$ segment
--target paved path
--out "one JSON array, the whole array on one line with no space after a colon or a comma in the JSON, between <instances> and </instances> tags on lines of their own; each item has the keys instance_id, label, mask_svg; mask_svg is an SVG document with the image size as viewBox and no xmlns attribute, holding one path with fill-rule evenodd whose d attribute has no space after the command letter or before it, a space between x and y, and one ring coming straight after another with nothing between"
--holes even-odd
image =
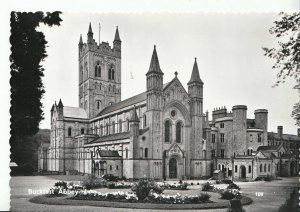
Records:
<instances>
[{"instance_id":1,"label":"paved path","mask_svg":"<svg viewBox=\"0 0 300 212\"><path fill-rule=\"evenodd\" d=\"M11 189L11 211L73 211L77 212L82 211L90 212L95 211L122 211L126 212L135 211L160 211L158 210L125 209L121 208L106 208L87 206L61 206L37 204L29 202L29 199L38 194L32 194L31 191L37 191L48 190L58 180L45 176L36 176L32 177L13 177L10 183ZM293 188L299 186L297 178L283 178L283 180L278 180L269 182L236 183L241 187L243 192L254 200L252 204L244 207L247 212L275 212L281 204L285 202L285 198L289 196ZM206 212L222 212L227 210L225 209L215 209L211 210L202 210ZM256 196L256 192L263 192L263 196L259 197ZM195 190L195 192L199 192L199 190ZM189 210L181 210L186 212ZM165 212L169 210L162 210ZM180 209L175 211L181 211Z\"/></svg>"}]
</instances>

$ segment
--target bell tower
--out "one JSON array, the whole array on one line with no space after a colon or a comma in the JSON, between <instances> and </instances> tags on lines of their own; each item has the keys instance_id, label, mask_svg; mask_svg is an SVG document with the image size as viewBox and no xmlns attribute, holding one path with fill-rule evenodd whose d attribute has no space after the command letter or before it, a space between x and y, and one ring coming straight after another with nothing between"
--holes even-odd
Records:
<instances>
[{"instance_id":1,"label":"bell tower","mask_svg":"<svg viewBox=\"0 0 300 212\"><path fill-rule=\"evenodd\" d=\"M93 33L91 24L90 22L87 35L87 42L84 44L81 34L78 46L79 50L79 107L84 109L88 115L88 118L94 118L102 110L106 107L121 101L121 41L118 28L116 30L112 48L108 42L102 42L98 44L93 37Z\"/></svg>"}]
</instances>

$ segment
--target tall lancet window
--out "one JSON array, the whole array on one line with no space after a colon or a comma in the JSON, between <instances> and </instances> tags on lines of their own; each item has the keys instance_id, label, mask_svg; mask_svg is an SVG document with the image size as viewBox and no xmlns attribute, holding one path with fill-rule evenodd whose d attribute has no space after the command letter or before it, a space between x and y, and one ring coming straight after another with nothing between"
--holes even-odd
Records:
<instances>
[{"instance_id":1,"label":"tall lancet window","mask_svg":"<svg viewBox=\"0 0 300 212\"><path fill-rule=\"evenodd\" d=\"M181 122L177 122L176 127L176 142L179 143L181 142L182 128L182 123Z\"/></svg>"},{"instance_id":2,"label":"tall lancet window","mask_svg":"<svg viewBox=\"0 0 300 212\"><path fill-rule=\"evenodd\" d=\"M171 124L169 120L166 120L165 123L165 142L170 142L171 138L170 140L171 132Z\"/></svg>"},{"instance_id":3,"label":"tall lancet window","mask_svg":"<svg viewBox=\"0 0 300 212\"><path fill-rule=\"evenodd\" d=\"M95 77L101 77L101 67L99 62L98 61L95 67Z\"/></svg>"},{"instance_id":4,"label":"tall lancet window","mask_svg":"<svg viewBox=\"0 0 300 212\"><path fill-rule=\"evenodd\" d=\"M110 65L108 72L108 79L110 80L114 80L115 78L115 73L113 65Z\"/></svg>"}]
</instances>

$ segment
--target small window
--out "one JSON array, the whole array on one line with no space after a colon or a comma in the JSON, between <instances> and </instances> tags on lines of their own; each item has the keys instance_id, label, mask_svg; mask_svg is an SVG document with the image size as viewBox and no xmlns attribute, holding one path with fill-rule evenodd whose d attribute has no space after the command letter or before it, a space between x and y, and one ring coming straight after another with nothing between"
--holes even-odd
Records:
<instances>
[{"instance_id":1,"label":"small window","mask_svg":"<svg viewBox=\"0 0 300 212\"><path fill-rule=\"evenodd\" d=\"M215 150L211 150L211 158L213 159L215 156Z\"/></svg>"},{"instance_id":2,"label":"small window","mask_svg":"<svg viewBox=\"0 0 300 212\"><path fill-rule=\"evenodd\" d=\"M116 166L116 170L120 169L119 168L117 164Z\"/></svg>"},{"instance_id":3,"label":"small window","mask_svg":"<svg viewBox=\"0 0 300 212\"><path fill-rule=\"evenodd\" d=\"M85 131L83 127L81 130L81 134L82 134L86 133L83 131Z\"/></svg>"},{"instance_id":4,"label":"small window","mask_svg":"<svg viewBox=\"0 0 300 212\"><path fill-rule=\"evenodd\" d=\"M235 173L237 173L237 165L235 165Z\"/></svg>"},{"instance_id":5,"label":"small window","mask_svg":"<svg viewBox=\"0 0 300 212\"><path fill-rule=\"evenodd\" d=\"M271 170L271 167L269 163L268 165L268 172L272 171Z\"/></svg>"},{"instance_id":6,"label":"small window","mask_svg":"<svg viewBox=\"0 0 300 212\"><path fill-rule=\"evenodd\" d=\"M220 123L220 128L224 128L224 123Z\"/></svg>"},{"instance_id":7,"label":"small window","mask_svg":"<svg viewBox=\"0 0 300 212\"><path fill-rule=\"evenodd\" d=\"M250 142L253 142L253 137L251 133L250 135L250 140L249 138Z\"/></svg>"},{"instance_id":8,"label":"small window","mask_svg":"<svg viewBox=\"0 0 300 212\"><path fill-rule=\"evenodd\" d=\"M221 158L224 158L225 154L225 150L223 149L221 149L221 156L220 154Z\"/></svg>"},{"instance_id":9,"label":"small window","mask_svg":"<svg viewBox=\"0 0 300 212\"><path fill-rule=\"evenodd\" d=\"M248 167L248 173L251 173L252 172L252 168L250 164Z\"/></svg>"},{"instance_id":10,"label":"small window","mask_svg":"<svg viewBox=\"0 0 300 212\"><path fill-rule=\"evenodd\" d=\"M131 130L130 129L130 123L128 118L127 120L127 131Z\"/></svg>"},{"instance_id":11,"label":"small window","mask_svg":"<svg viewBox=\"0 0 300 212\"><path fill-rule=\"evenodd\" d=\"M70 126L68 129L68 136L71 137L72 135L72 130Z\"/></svg>"},{"instance_id":12,"label":"small window","mask_svg":"<svg viewBox=\"0 0 300 212\"><path fill-rule=\"evenodd\" d=\"M128 157L128 148L125 149L125 155L127 159Z\"/></svg>"},{"instance_id":13,"label":"small window","mask_svg":"<svg viewBox=\"0 0 300 212\"><path fill-rule=\"evenodd\" d=\"M122 131L122 120L119 120L119 133L123 132Z\"/></svg>"},{"instance_id":14,"label":"small window","mask_svg":"<svg viewBox=\"0 0 300 212\"><path fill-rule=\"evenodd\" d=\"M115 122L112 122L112 132L114 135L115 131Z\"/></svg>"},{"instance_id":15,"label":"small window","mask_svg":"<svg viewBox=\"0 0 300 212\"><path fill-rule=\"evenodd\" d=\"M265 163L264 166L264 172L267 172L267 167Z\"/></svg>"},{"instance_id":16,"label":"small window","mask_svg":"<svg viewBox=\"0 0 300 212\"><path fill-rule=\"evenodd\" d=\"M144 156L146 158L148 158L148 148L144 148L146 149L143 151L145 151Z\"/></svg>"},{"instance_id":17,"label":"small window","mask_svg":"<svg viewBox=\"0 0 300 212\"><path fill-rule=\"evenodd\" d=\"M262 141L262 137L260 133L258 135L258 142L261 143Z\"/></svg>"},{"instance_id":18,"label":"small window","mask_svg":"<svg viewBox=\"0 0 300 212\"><path fill-rule=\"evenodd\" d=\"M110 165L110 170L112 170L112 165Z\"/></svg>"},{"instance_id":19,"label":"small window","mask_svg":"<svg viewBox=\"0 0 300 212\"><path fill-rule=\"evenodd\" d=\"M215 134L212 134L212 143L215 143Z\"/></svg>"},{"instance_id":20,"label":"small window","mask_svg":"<svg viewBox=\"0 0 300 212\"><path fill-rule=\"evenodd\" d=\"M171 138L170 140L171 132L171 124L169 120L166 120L165 124L164 128L165 126L165 137L164 135L165 139L165 142L170 142Z\"/></svg>"},{"instance_id":21,"label":"small window","mask_svg":"<svg viewBox=\"0 0 300 212\"><path fill-rule=\"evenodd\" d=\"M262 164L260 164L260 168L259 166L260 172L262 172L263 168Z\"/></svg>"},{"instance_id":22,"label":"small window","mask_svg":"<svg viewBox=\"0 0 300 212\"><path fill-rule=\"evenodd\" d=\"M182 129L182 123L181 122L177 122L176 127L176 142L179 143L181 142L181 138L182 132L181 133Z\"/></svg>"},{"instance_id":23,"label":"small window","mask_svg":"<svg viewBox=\"0 0 300 212\"><path fill-rule=\"evenodd\" d=\"M220 136L220 142L223 143L224 143L224 139L225 141L224 137L224 133L221 133Z\"/></svg>"},{"instance_id":24,"label":"small window","mask_svg":"<svg viewBox=\"0 0 300 212\"><path fill-rule=\"evenodd\" d=\"M146 128L147 127L147 123L146 114L144 114L143 117L143 128Z\"/></svg>"}]
</instances>

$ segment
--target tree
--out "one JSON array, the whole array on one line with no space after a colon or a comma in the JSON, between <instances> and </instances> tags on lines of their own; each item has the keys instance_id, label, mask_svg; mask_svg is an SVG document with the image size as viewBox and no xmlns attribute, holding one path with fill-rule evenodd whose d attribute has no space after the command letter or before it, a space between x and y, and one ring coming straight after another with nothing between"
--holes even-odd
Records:
<instances>
[{"instance_id":1,"label":"tree","mask_svg":"<svg viewBox=\"0 0 300 212\"><path fill-rule=\"evenodd\" d=\"M10 59L11 65L11 77L10 81L11 89L11 106L10 110L11 116L11 136L10 140L11 150L11 160L20 163L25 163L24 159L22 155L22 141L26 140L38 132L40 120L43 120L43 114L41 99L45 92L42 80L44 73L44 69L40 63L47 57L46 50L46 46L47 42L43 33L35 29L42 23L51 27L54 25L59 25L62 20L60 17L61 12L55 11L57 12L49 13L37 12L33 13L11 12L11 37L10 35L11 51Z\"/></svg>"},{"instance_id":2,"label":"tree","mask_svg":"<svg viewBox=\"0 0 300 212\"><path fill-rule=\"evenodd\" d=\"M289 14L281 12L279 15L281 18L279 21L275 21L275 26L270 28L269 32L274 35L279 39L277 49L273 48L262 47L265 52L265 56L275 59L275 64L271 67L280 71L276 74L278 79L274 86L278 86L280 83L284 83L286 79L290 77L296 79L296 84L293 88L298 89L300 94L300 13ZM296 120L296 124L300 126L300 101L294 105L293 110L291 116Z\"/></svg>"}]
</instances>

